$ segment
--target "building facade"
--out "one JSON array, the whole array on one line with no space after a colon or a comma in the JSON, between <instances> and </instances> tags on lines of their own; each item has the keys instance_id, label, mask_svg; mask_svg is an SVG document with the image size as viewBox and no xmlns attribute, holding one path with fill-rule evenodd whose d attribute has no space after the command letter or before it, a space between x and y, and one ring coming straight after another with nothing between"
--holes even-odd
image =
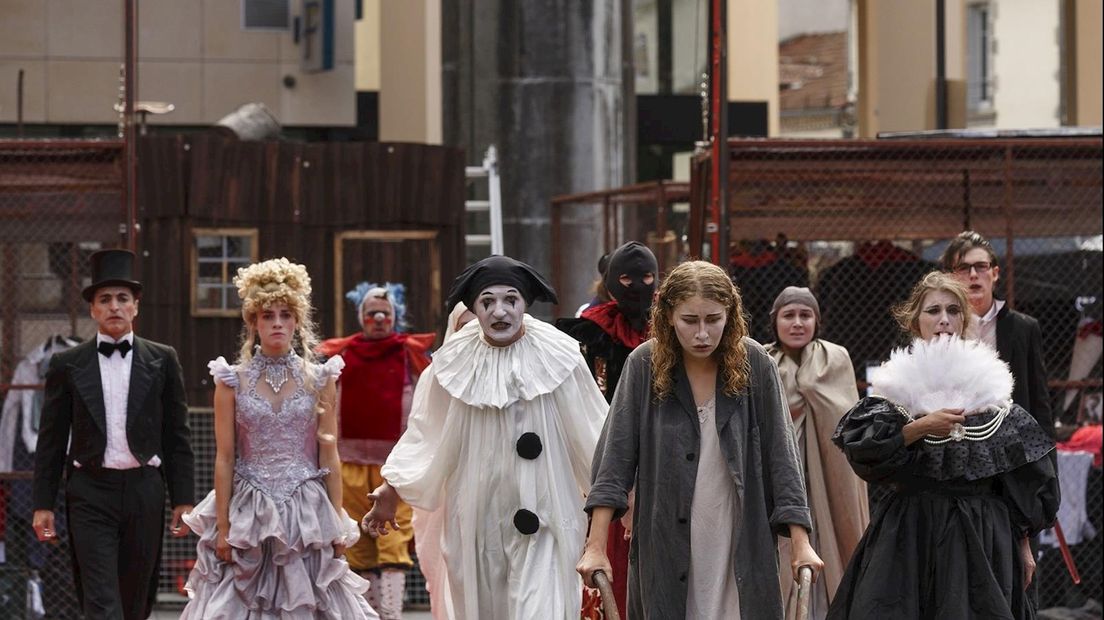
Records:
<instances>
[{"instance_id":1,"label":"building facade","mask_svg":"<svg viewBox=\"0 0 1104 620\"><path fill-rule=\"evenodd\" d=\"M263 103L283 126L353 127L356 123L354 44L355 0L267 2L263 0L141 0L138 5L138 101L168 102L174 106L172 113L149 116L148 123L180 126L211 125L250 101ZM0 25L0 124L11 125L21 120L28 125L77 127L116 124L120 115L114 108L120 93L120 65L124 56L124 5L123 1L43 0L5 0ZM22 106L18 87L19 71L23 71Z\"/></svg>"}]
</instances>

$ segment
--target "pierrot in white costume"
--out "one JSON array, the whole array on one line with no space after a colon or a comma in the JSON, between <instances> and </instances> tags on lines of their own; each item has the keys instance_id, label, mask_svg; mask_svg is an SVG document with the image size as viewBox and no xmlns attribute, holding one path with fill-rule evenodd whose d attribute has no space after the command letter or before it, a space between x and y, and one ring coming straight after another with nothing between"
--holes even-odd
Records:
<instances>
[{"instance_id":1,"label":"pierrot in white costume","mask_svg":"<svg viewBox=\"0 0 1104 620\"><path fill-rule=\"evenodd\" d=\"M443 565L431 567L435 618L478 620L578 619L581 601L581 581L574 569L588 527L582 503L589 488L591 459L609 407L593 380L575 340L550 325L524 313L534 301L556 302L556 294L543 277L528 265L504 256L492 256L466 269L453 283L447 305L463 302L479 319L463 327L437 351L417 387L407 429L381 470L386 482L369 495L377 502L362 524L371 535L385 535L392 526L397 497L433 517L415 520L416 538L432 549Z\"/></svg>"}]
</instances>

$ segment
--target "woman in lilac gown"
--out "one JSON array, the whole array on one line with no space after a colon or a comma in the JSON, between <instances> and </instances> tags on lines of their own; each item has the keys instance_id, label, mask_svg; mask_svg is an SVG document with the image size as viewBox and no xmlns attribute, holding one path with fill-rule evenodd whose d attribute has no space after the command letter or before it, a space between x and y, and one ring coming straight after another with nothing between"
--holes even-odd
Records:
<instances>
[{"instance_id":1,"label":"woman in lilac gown","mask_svg":"<svg viewBox=\"0 0 1104 620\"><path fill-rule=\"evenodd\" d=\"M245 322L243 344L237 364L230 366L222 356L208 365L216 381L215 408L216 459L214 489L184 520L199 537L196 563L186 585L190 599L181 619L348 619L379 618L363 597L369 583L351 571L343 557L344 549L355 542L359 534L355 523L342 510L339 460L335 441L334 384L343 364L339 356L320 366L309 358L316 340L310 313L310 280L304 267L278 258L240 269L236 278Z\"/></svg>"}]
</instances>

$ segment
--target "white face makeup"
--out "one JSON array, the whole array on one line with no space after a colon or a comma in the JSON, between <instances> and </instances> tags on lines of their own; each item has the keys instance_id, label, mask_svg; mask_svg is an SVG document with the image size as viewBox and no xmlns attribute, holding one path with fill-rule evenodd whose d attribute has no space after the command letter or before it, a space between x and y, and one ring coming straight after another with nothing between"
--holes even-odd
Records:
<instances>
[{"instance_id":1,"label":"white face makeup","mask_svg":"<svg viewBox=\"0 0 1104 620\"><path fill-rule=\"evenodd\" d=\"M964 311L954 294L941 290L932 290L925 294L920 307L920 313L917 320L921 338L928 341L942 335L961 335L964 322Z\"/></svg>"},{"instance_id":2,"label":"white face makeup","mask_svg":"<svg viewBox=\"0 0 1104 620\"><path fill-rule=\"evenodd\" d=\"M485 338L491 344L497 346L506 346L518 340L524 333L523 317L526 309L525 300L516 288L506 285L496 285L484 289L477 298L472 309L479 322Z\"/></svg>"},{"instance_id":3,"label":"white face makeup","mask_svg":"<svg viewBox=\"0 0 1104 620\"><path fill-rule=\"evenodd\" d=\"M684 354L690 358L705 359L715 352L721 341L727 320L726 308L719 303L696 295L677 305L672 312L671 321Z\"/></svg>"}]
</instances>

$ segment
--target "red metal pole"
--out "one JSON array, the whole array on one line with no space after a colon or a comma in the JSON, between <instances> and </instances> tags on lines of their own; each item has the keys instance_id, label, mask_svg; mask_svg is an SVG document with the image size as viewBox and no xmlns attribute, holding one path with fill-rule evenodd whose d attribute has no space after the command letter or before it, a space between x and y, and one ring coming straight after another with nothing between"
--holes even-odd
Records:
<instances>
[{"instance_id":1,"label":"red metal pole","mask_svg":"<svg viewBox=\"0 0 1104 620\"><path fill-rule=\"evenodd\" d=\"M1062 557L1073 582L1076 586L1081 583L1081 577L1073 559L1064 535L1060 521L1055 521L1054 530L1058 540Z\"/></svg>"},{"instance_id":2,"label":"red metal pole","mask_svg":"<svg viewBox=\"0 0 1104 620\"><path fill-rule=\"evenodd\" d=\"M728 179L726 57L726 0L711 0L711 50L710 77L711 153L710 162L711 168L710 217L706 227L707 237L710 241L711 257L713 263L727 268L727 220L726 216Z\"/></svg>"}]
</instances>

